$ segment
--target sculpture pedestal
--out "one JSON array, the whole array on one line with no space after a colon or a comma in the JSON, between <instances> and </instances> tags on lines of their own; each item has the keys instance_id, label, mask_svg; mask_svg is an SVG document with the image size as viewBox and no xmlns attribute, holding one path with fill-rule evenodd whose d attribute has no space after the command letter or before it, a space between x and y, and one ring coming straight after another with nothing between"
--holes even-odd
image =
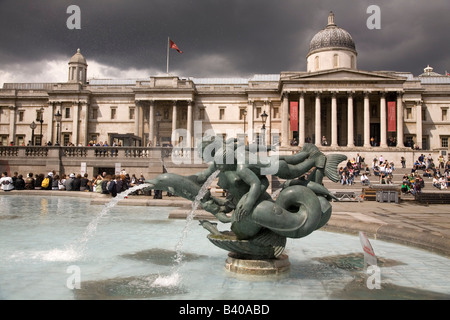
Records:
<instances>
[{"instance_id":1,"label":"sculpture pedestal","mask_svg":"<svg viewBox=\"0 0 450 320\"><path fill-rule=\"evenodd\" d=\"M239 258L239 256L233 253L229 253L227 258L225 267L228 271L241 274L256 275L275 275L284 273L290 270L290 264L288 256L285 254L281 254L278 258L270 259L262 259L258 260L246 259Z\"/></svg>"}]
</instances>

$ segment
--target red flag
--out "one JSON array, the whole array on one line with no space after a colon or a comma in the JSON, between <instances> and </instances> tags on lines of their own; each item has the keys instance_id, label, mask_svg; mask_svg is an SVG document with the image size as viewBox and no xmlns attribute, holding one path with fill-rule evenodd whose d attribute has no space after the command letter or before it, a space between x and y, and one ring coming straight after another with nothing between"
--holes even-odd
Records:
<instances>
[{"instance_id":1,"label":"red flag","mask_svg":"<svg viewBox=\"0 0 450 320\"><path fill-rule=\"evenodd\" d=\"M183 51L181 51L178 47L173 41L169 39L170 43L170 48L173 49L177 50L179 53L183 53Z\"/></svg>"}]
</instances>

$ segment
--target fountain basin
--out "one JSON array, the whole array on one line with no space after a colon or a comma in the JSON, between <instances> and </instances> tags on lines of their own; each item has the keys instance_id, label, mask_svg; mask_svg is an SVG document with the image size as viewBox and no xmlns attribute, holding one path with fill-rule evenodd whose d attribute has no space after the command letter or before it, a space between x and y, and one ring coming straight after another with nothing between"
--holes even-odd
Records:
<instances>
[{"instance_id":1,"label":"fountain basin","mask_svg":"<svg viewBox=\"0 0 450 320\"><path fill-rule=\"evenodd\" d=\"M0 299L6 300L91 299L236 300L369 299L450 299L450 259L422 250L378 240L371 240L381 271L381 289L369 290L366 285L367 274L363 268L363 258L359 237L319 230L305 238L286 241L285 254L289 256L290 268L282 277L258 276L228 272L225 267L226 252L210 243L207 237L208 232L194 222L186 236L182 250L184 257L177 274L172 274L176 245L186 224L185 220L167 219L174 207L115 206L99 220L96 229L80 251L75 245L84 234L86 229L103 209L104 205L91 205L90 199L53 196L44 197L0 195ZM72 288L67 283L77 274L70 270L78 270L80 274L80 289ZM218 229L227 229L227 225L218 224ZM159 286L153 285L160 277Z\"/></svg>"}]
</instances>

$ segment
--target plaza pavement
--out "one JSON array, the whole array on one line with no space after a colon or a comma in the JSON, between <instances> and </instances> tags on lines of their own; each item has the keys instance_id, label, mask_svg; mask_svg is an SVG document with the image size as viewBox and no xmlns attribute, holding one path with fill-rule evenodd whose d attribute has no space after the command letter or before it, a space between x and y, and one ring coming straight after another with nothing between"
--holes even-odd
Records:
<instances>
[{"instance_id":1,"label":"plaza pavement","mask_svg":"<svg viewBox=\"0 0 450 320\"><path fill-rule=\"evenodd\" d=\"M371 239L390 241L431 251L446 256L450 256L450 204L423 205L417 202L411 197L404 197L398 204L372 201L332 201L333 213L329 221L322 229L327 231L357 234L362 231ZM185 219L191 208L191 202L178 197L167 197L164 192L163 199L154 199L148 196L140 195L131 195L120 201L118 205L137 206L156 206L173 207L170 218ZM47 191L39 190L23 191L0 192L0 196L9 195L53 197L66 196L89 198L92 205L103 205L112 200L110 196L89 192ZM196 215L196 219L214 219L214 215L199 209ZM360 185L355 186L348 186L347 190L361 191ZM340 192L344 188L339 187Z\"/></svg>"}]
</instances>

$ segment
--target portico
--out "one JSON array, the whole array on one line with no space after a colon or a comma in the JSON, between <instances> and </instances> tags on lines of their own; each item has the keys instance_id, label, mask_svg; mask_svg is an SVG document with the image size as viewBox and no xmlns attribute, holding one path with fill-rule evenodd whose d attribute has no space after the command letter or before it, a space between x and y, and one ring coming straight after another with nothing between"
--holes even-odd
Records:
<instances>
[{"instance_id":1,"label":"portico","mask_svg":"<svg viewBox=\"0 0 450 320\"><path fill-rule=\"evenodd\" d=\"M359 146L364 147L377 146L384 147L396 145L403 146L403 102L402 98L404 78L377 72L365 72L341 68L314 73L282 73L280 81L282 85L284 114L283 112L282 125L284 138L282 145L288 146L291 139L297 138L300 146L307 142L312 142L318 145L322 145L322 136L327 142L327 146L334 147L350 147ZM293 128L289 118L292 112L298 113L298 127ZM298 107L298 110L291 110Z\"/></svg>"}]
</instances>

